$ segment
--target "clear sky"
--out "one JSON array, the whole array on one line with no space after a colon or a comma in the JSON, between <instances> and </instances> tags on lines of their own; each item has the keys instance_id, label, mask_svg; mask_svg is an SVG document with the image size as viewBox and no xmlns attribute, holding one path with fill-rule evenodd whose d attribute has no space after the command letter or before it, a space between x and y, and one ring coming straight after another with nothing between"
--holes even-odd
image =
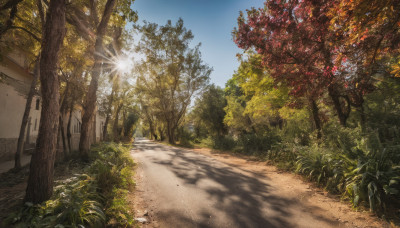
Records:
<instances>
[{"instance_id":1,"label":"clear sky","mask_svg":"<svg viewBox=\"0 0 400 228\"><path fill-rule=\"evenodd\" d=\"M235 54L243 52L235 44L232 40L231 32L237 25L237 19L240 10L244 11L253 7L259 8L263 6L264 0L134 0L133 9L138 12L139 20L139 25L144 20L162 25L166 24L167 20L171 20L173 24L181 17L184 21L185 27L193 31L194 37L192 44L193 47L200 42L202 43L201 50L203 61L214 69L211 75L211 82L219 86L224 87L226 82L232 75L239 65Z\"/></svg>"}]
</instances>

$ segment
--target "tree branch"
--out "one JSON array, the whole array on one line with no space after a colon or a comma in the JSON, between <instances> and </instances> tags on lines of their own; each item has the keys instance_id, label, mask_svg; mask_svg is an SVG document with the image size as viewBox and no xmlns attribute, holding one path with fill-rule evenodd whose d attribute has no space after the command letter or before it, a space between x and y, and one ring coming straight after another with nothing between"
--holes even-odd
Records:
<instances>
[{"instance_id":1,"label":"tree branch","mask_svg":"<svg viewBox=\"0 0 400 228\"><path fill-rule=\"evenodd\" d=\"M0 11L2 11L10 8L15 7L21 2L23 1L21 0L9 0L9 1L4 4L4 5L0 7Z\"/></svg>"},{"instance_id":2,"label":"tree branch","mask_svg":"<svg viewBox=\"0 0 400 228\"><path fill-rule=\"evenodd\" d=\"M27 33L33 38L37 41L40 42L41 42L41 38L40 38L34 34L30 31L25 28L17 26L11 26L10 29L19 29Z\"/></svg>"}]
</instances>

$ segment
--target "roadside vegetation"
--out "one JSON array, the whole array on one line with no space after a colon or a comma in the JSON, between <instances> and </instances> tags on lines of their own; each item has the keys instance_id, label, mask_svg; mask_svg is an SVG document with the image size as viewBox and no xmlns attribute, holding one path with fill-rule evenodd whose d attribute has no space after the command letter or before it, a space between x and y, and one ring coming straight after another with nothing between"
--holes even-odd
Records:
<instances>
[{"instance_id":1,"label":"roadside vegetation","mask_svg":"<svg viewBox=\"0 0 400 228\"><path fill-rule=\"evenodd\" d=\"M130 227L134 225L133 212L127 200L127 195L134 187L133 175L135 164L129 154L130 146L114 143L102 143L92 147L89 163L85 163L79 160L74 159L70 160L64 168L75 167L71 175L62 176L55 182L54 193L51 199L39 204L34 204L30 202L26 202L22 207L17 207L15 212L10 214L2 226L7 227L104 227Z\"/></svg>"},{"instance_id":2,"label":"roadside vegetation","mask_svg":"<svg viewBox=\"0 0 400 228\"><path fill-rule=\"evenodd\" d=\"M371 0L363 1L327 1L266 1L264 9L251 9L239 15L238 26L233 32L234 42L245 51L238 55L240 66L223 89L213 85L208 85L197 99L194 106L176 130L176 138L180 145L189 147L200 146L255 156L274 163L280 168L298 173L330 192L341 195L353 204L354 208L366 208L380 216L388 218L400 218L400 81L398 75L399 26L397 14L400 10L398 4ZM163 121L158 121L159 129L151 134L163 135ZM149 131L149 122L144 122L144 132Z\"/></svg>"}]
</instances>

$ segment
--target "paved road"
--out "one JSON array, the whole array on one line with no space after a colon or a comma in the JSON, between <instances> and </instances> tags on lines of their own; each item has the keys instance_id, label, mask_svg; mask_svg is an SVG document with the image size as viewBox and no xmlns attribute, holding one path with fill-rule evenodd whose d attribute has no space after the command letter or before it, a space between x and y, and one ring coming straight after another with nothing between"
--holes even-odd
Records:
<instances>
[{"instance_id":1,"label":"paved road","mask_svg":"<svg viewBox=\"0 0 400 228\"><path fill-rule=\"evenodd\" d=\"M211 157L206 156L184 149L172 147L155 143L148 140L138 139L135 144L136 148L133 153L133 157L139 164L137 172L137 189L145 205L146 209L150 211L153 221L147 226L154 227L284 227L344 227L336 219L326 216L323 209L306 204L299 200L299 196L282 196L280 187L275 186L271 180L256 173L247 171L221 162Z\"/></svg>"}]
</instances>

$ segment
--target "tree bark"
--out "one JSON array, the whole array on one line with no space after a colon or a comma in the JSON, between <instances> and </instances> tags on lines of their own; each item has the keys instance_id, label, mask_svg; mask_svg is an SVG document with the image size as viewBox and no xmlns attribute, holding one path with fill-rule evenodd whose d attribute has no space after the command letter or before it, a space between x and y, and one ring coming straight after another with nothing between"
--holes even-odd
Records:
<instances>
[{"instance_id":1,"label":"tree bark","mask_svg":"<svg viewBox=\"0 0 400 228\"><path fill-rule=\"evenodd\" d=\"M317 131L317 138L320 139L322 137L321 132L321 121L319 115L319 110L318 106L315 101L314 99L310 99L310 104L312 112L312 116L314 121L315 127Z\"/></svg>"},{"instance_id":2,"label":"tree bark","mask_svg":"<svg viewBox=\"0 0 400 228\"><path fill-rule=\"evenodd\" d=\"M64 120L64 114L67 108L67 98L69 91L69 87L70 85L68 81L66 81L67 85L61 100L61 105L59 115L59 126L60 134L61 138L57 138L62 140L62 144L63 148L64 159L66 159L68 156L67 148L65 139ZM57 146L57 150L59 147L59 145L58 145ZM59 141L58 143L59 144Z\"/></svg>"},{"instance_id":3,"label":"tree bark","mask_svg":"<svg viewBox=\"0 0 400 228\"><path fill-rule=\"evenodd\" d=\"M114 81L113 83L112 90L111 92L109 101L107 110L105 122L103 128L103 140L107 140L108 138L107 131L107 127L110 119L111 113L112 104L114 99L115 85ZM116 77L118 77L117 74Z\"/></svg>"},{"instance_id":4,"label":"tree bark","mask_svg":"<svg viewBox=\"0 0 400 228\"><path fill-rule=\"evenodd\" d=\"M32 156L26 194L24 201L27 202L40 203L47 200L52 196L53 190L53 179L54 163L56 151L57 135L59 120L59 85L57 72L58 56L59 51L62 45L65 32L65 12L66 4L65 0L51 0L47 16L42 44L42 48L40 62L40 73L43 105L42 106L38 140L37 141L36 151Z\"/></svg>"},{"instance_id":5,"label":"tree bark","mask_svg":"<svg viewBox=\"0 0 400 228\"><path fill-rule=\"evenodd\" d=\"M174 125L168 122L167 125L167 126L168 142L173 145L175 145L175 127L171 125Z\"/></svg>"},{"instance_id":6,"label":"tree bark","mask_svg":"<svg viewBox=\"0 0 400 228\"><path fill-rule=\"evenodd\" d=\"M329 96L330 96L334 104L334 106L338 115L339 120L340 124L344 127L346 127L346 123L349 116L351 110L349 109L351 108L349 102L347 98L346 100L347 106L343 107L342 103L340 101L340 95L336 89L335 90L334 86L330 86L328 89Z\"/></svg>"},{"instance_id":7,"label":"tree bark","mask_svg":"<svg viewBox=\"0 0 400 228\"><path fill-rule=\"evenodd\" d=\"M121 138L126 136L125 132L126 118L126 109L124 109L122 113L123 114L122 119L123 120L122 127L120 134Z\"/></svg>"},{"instance_id":8,"label":"tree bark","mask_svg":"<svg viewBox=\"0 0 400 228\"><path fill-rule=\"evenodd\" d=\"M71 128L72 116L74 105L74 99L75 99L73 95L72 98L71 103L70 105L68 121L67 126L67 140L69 152L72 153L71 138L72 134L71 133Z\"/></svg>"},{"instance_id":9,"label":"tree bark","mask_svg":"<svg viewBox=\"0 0 400 228\"><path fill-rule=\"evenodd\" d=\"M118 141L119 137L117 136L119 136L118 131L118 124L119 114L123 106L121 103L117 108L114 121L113 126L113 141Z\"/></svg>"},{"instance_id":10,"label":"tree bark","mask_svg":"<svg viewBox=\"0 0 400 228\"><path fill-rule=\"evenodd\" d=\"M68 156L68 154L66 142L65 133L63 117L62 113L60 113L59 122L60 120L60 125L61 137L63 148L64 155L64 159L66 159Z\"/></svg>"},{"instance_id":11,"label":"tree bark","mask_svg":"<svg viewBox=\"0 0 400 228\"><path fill-rule=\"evenodd\" d=\"M21 168L21 162L20 160L22 151L23 151L25 135L26 130L26 126L28 122L33 97L36 91L35 89L38 78L40 73L39 70L39 60L36 61L34 72L34 77L31 84L26 103L25 108L24 114L22 120L19 136L18 140L17 149L15 156L15 162L14 169L18 170L19 169Z\"/></svg>"},{"instance_id":12,"label":"tree bark","mask_svg":"<svg viewBox=\"0 0 400 228\"><path fill-rule=\"evenodd\" d=\"M102 55L103 51L103 40L110 17L116 3L116 0L107 0L102 18L97 28L95 47L94 60L94 64L91 77L91 81L89 86L89 90L87 94L85 103L84 108L84 114L82 118L82 123L80 139L79 148L81 156L85 159L88 158L90 147L90 134L89 130L90 122L94 113L96 105L97 97L96 93L98 88L98 82L100 74L103 59Z\"/></svg>"}]
</instances>

